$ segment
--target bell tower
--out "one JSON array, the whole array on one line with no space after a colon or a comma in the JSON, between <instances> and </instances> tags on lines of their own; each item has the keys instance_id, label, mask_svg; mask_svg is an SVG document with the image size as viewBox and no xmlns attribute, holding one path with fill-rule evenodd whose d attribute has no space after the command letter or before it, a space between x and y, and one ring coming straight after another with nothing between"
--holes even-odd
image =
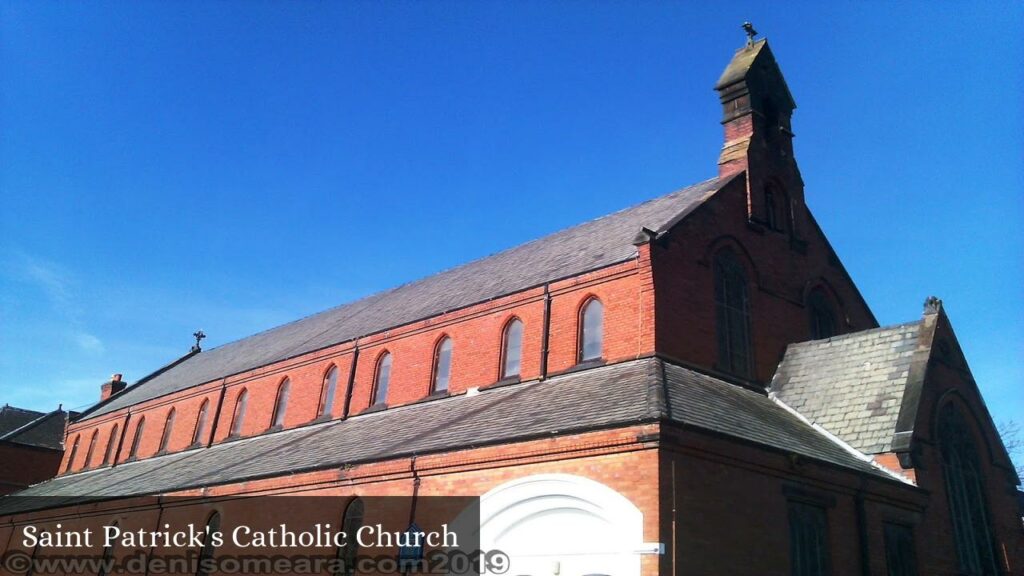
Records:
<instances>
[{"instance_id":1,"label":"bell tower","mask_svg":"<svg viewBox=\"0 0 1024 576\"><path fill-rule=\"evenodd\" d=\"M715 86L723 108L724 143L719 159L719 177L725 177L745 171L748 191L748 220L767 229L790 234L793 239L799 238L798 215L803 213L803 183L793 153L791 118L796 105L766 39L756 39L756 32L748 22L743 27L747 34L747 41L735 54Z\"/></svg>"}]
</instances>

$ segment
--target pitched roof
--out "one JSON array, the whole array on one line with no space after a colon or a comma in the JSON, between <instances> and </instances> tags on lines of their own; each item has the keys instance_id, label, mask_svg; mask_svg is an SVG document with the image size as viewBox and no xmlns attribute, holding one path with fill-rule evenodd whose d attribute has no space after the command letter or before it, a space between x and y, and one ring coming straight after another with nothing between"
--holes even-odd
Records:
<instances>
[{"instance_id":1,"label":"pitched roof","mask_svg":"<svg viewBox=\"0 0 1024 576\"><path fill-rule=\"evenodd\" d=\"M4 405L0 410L0 437L14 430L23 426L44 415L44 413L32 410L18 408L8 405Z\"/></svg>"},{"instance_id":2,"label":"pitched roof","mask_svg":"<svg viewBox=\"0 0 1024 576\"><path fill-rule=\"evenodd\" d=\"M40 447L62 450L65 429L69 413L59 409L46 414L40 413L38 417L20 426L0 435L0 440Z\"/></svg>"},{"instance_id":3,"label":"pitched roof","mask_svg":"<svg viewBox=\"0 0 1024 576\"><path fill-rule=\"evenodd\" d=\"M813 422L839 437L862 453L873 454L890 451L914 355L918 348L921 321L868 330L826 339L789 345L771 384L771 390L784 402Z\"/></svg>"},{"instance_id":4,"label":"pitched roof","mask_svg":"<svg viewBox=\"0 0 1024 576\"><path fill-rule=\"evenodd\" d=\"M288 430L96 470L57 477L16 494L20 497L68 497L113 498L132 495L164 493L187 488L220 484L432 452L439 452L663 420L802 455L814 460L892 480L893 476L843 447L764 395L652 357L558 376L542 382L535 381L483 390L478 395L460 395L295 429Z\"/></svg>"},{"instance_id":5,"label":"pitched roof","mask_svg":"<svg viewBox=\"0 0 1024 576\"><path fill-rule=\"evenodd\" d=\"M299 320L186 358L85 412L84 417L93 417L144 401L312 351L546 283L628 260L636 255L634 240L642 228L661 233L701 204L729 181L715 178L496 254Z\"/></svg>"}]
</instances>

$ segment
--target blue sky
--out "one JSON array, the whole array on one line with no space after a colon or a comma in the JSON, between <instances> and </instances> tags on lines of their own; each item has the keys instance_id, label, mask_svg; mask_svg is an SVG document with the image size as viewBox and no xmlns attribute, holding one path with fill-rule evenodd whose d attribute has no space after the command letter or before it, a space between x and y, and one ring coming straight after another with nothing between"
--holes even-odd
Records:
<instances>
[{"instance_id":1,"label":"blue sky","mask_svg":"<svg viewBox=\"0 0 1024 576\"><path fill-rule=\"evenodd\" d=\"M799 106L794 118L795 144L809 204L882 324L917 319L926 295L941 296L995 419L1024 418L1024 272L1021 255L1024 208L1023 36L1021 4L805 3L778 9L771 3L559 2L129 2L51 3L7 1L0 9L0 401L40 410L86 406L97 398L100 383L115 371L132 381L189 350L193 330L203 328L211 347L521 242L713 176L722 136L714 82L743 37L739 24L748 18L768 37Z\"/></svg>"}]
</instances>

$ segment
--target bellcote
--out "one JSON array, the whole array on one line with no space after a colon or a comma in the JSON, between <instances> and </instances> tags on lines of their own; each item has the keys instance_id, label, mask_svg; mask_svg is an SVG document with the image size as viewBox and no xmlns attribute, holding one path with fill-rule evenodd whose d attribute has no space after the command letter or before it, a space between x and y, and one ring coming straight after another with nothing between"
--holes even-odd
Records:
<instances>
[{"instance_id":1,"label":"bellcote","mask_svg":"<svg viewBox=\"0 0 1024 576\"><path fill-rule=\"evenodd\" d=\"M719 159L719 176L723 177L745 171L747 175L749 220L770 230L787 232L796 238L803 204L803 184L793 153L791 118L796 104L766 39L754 40L754 30L747 23L748 43L736 51L715 86L723 108L724 143Z\"/></svg>"}]
</instances>

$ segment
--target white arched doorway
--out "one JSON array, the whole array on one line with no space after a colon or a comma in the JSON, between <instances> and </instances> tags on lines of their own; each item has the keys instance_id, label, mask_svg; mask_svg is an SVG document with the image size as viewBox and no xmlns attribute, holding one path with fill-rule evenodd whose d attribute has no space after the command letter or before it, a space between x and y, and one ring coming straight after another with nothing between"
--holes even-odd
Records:
<instances>
[{"instance_id":1,"label":"white arched doorway","mask_svg":"<svg viewBox=\"0 0 1024 576\"><path fill-rule=\"evenodd\" d=\"M640 572L640 554L644 553L643 532L643 514L635 505L616 491L598 482L578 476L562 474L546 474L525 477L500 485L482 496L480 503L480 544L482 550L499 550L508 554L510 561L509 575L552 576L580 576L602 574L613 576L638 576Z\"/></svg>"}]
</instances>

